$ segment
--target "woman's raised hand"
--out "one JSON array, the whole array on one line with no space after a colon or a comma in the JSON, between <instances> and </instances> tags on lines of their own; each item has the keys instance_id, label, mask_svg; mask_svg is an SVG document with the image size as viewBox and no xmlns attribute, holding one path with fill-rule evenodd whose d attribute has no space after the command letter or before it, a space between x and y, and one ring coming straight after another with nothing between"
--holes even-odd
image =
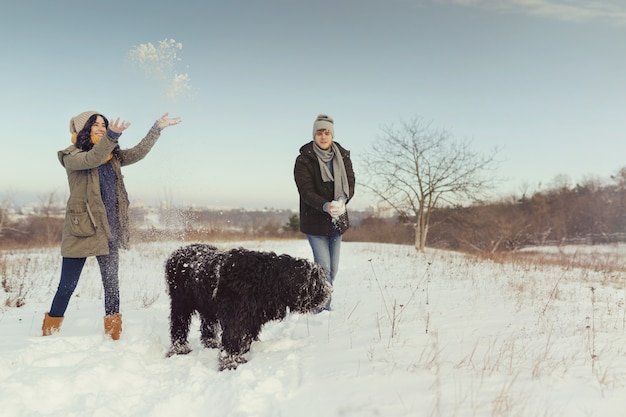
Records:
<instances>
[{"instance_id":1,"label":"woman's raised hand","mask_svg":"<svg viewBox=\"0 0 626 417\"><path fill-rule=\"evenodd\" d=\"M119 116L118 118L111 122L109 124L108 128L112 130L114 132L120 134L125 130L131 125L131 123L126 121L120 121L120 120Z\"/></svg>"},{"instance_id":2,"label":"woman's raised hand","mask_svg":"<svg viewBox=\"0 0 626 417\"><path fill-rule=\"evenodd\" d=\"M163 129L170 126L176 125L182 122L181 118L179 117L169 118L167 117L169 113L166 113L157 120L157 127L162 130Z\"/></svg>"}]
</instances>

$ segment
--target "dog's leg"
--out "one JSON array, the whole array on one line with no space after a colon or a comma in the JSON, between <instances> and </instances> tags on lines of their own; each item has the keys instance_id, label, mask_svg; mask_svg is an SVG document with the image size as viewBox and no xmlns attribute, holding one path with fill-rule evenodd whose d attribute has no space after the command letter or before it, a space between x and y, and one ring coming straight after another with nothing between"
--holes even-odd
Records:
<instances>
[{"instance_id":1,"label":"dog's leg","mask_svg":"<svg viewBox=\"0 0 626 417\"><path fill-rule=\"evenodd\" d=\"M174 342L168 351L166 355L166 357L170 357L174 355L185 355L191 352L191 349L187 343L186 343L182 345L177 342Z\"/></svg>"},{"instance_id":2,"label":"dog's leg","mask_svg":"<svg viewBox=\"0 0 626 417\"><path fill-rule=\"evenodd\" d=\"M221 350L218 356L218 367L219 371L228 370L232 370L236 369L239 365L248 362L243 356L235 354L230 354L223 350Z\"/></svg>"},{"instance_id":3,"label":"dog's leg","mask_svg":"<svg viewBox=\"0 0 626 417\"><path fill-rule=\"evenodd\" d=\"M253 340L257 337L260 332L260 326L255 326L249 323L234 323L224 319L221 323L222 327L222 349L219 355L219 366L220 370L229 369L235 369L240 364L248 362L243 355L249 351Z\"/></svg>"},{"instance_id":4,"label":"dog's leg","mask_svg":"<svg viewBox=\"0 0 626 417\"><path fill-rule=\"evenodd\" d=\"M188 344L188 337L191 320L194 311L185 301L176 300L174 296L171 301L170 324L170 336L172 345L167 356L171 356L174 354L188 354L191 350Z\"/></svg>"},{"instance_id":5,"label":"dog's leg","mask_svg":"<svg viewBox=\"0 0 626 417\"><path fill-rule=\"evenodd\" d=\"M210 349L215 348L219 348L221 344L220 343L218 337L219 326L216 319L214 315L211 317L207 317L207 314L201 314L201 340L204 346Z\"/></svg>"}]
</instances>

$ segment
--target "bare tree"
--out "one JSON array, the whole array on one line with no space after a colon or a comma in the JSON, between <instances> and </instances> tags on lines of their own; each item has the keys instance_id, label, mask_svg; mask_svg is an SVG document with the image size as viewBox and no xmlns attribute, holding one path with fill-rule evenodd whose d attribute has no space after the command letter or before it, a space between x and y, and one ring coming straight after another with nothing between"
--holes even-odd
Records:
<instances>
[{"instance_id":1,"label":"bare tree","mask_svg":"<svg viewBox=\"0 0 626 417\"><path fill-rule=\"evenodd\" d=\"M429 123L425 123L418 117L411 121L402 123L400 128L387 127L383 129L384 137L377 140L370 151L364 155L365 168L362 176L365 180L359 184L396 210L400 216L415 217L415 248L419 251L424 251L432 210L439 206L458 204L469 201L475 201L493 187L496 180L483 174L495 167L496 149L491 155L481 156L471 150L469 141L455 141L450 131L433 129Z\"/></svg>"},{"instance_id":2,"label":"bare tree","mask_svg":"<svg viewBox=\"0 0 626 417\"><path fill-rule=\"evenodd\" d=\"M58 222L55 222L55 215L58 210L59 205L58 200L56 197L56 191L52 191L47 194L43 194L38 197L40 204L38 208L40 219L35 218L31 220L35 229L36 233L42 233L42 237L47 244L51 244L55 242L60 235L61 230L58 230Z\"/></svg>"},{"instance_id":3,"label":"bare tree","mask_svg":"<svg viewBox=\"0 0 626 417\"><path fill-rule=\"evenodd\" d=\"M6 212L6 209L2 206L0 206L0 237L4 236L3 235L4 228L8 218L8 216Z\"/></svg>"},{"instance_id":4,"label":"bare tree","mask_svg":"<svg viewBox=\"0 0 626 417\"><path fill-rule=\"evenodd\" d=\"M623 190L626 189L626 167L623 167L618 170L618 172L610 177L615 183L619 190Z\"/></svg>"},{"instance_id":5,"label":"bare tree","mask_svg":"<svg viewBox=\"0 0 626 417\"><path fill-rule=\"evenodd\" d=\"M3 237L4 233L9 229L9 223L8 208L14 204L12 203L14 196L14 192L9 192L4 196L0 200L0 237Z\"/></svg>"}]
</instances>

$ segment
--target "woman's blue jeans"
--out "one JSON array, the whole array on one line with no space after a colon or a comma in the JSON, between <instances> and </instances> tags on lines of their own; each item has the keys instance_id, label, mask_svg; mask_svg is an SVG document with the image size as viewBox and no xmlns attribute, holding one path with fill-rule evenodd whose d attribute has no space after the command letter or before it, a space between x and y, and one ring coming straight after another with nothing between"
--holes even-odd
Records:
<instances>
[{"instance_id":1,"label":"woman's blue jeans","mask_svg":"<svg viewBox=\"0 0 626 417\"><path fill-rule=\"evenodd\" d=\"M57 291L53 299L49 314L52 317L63 317L68 306L71 297L76 288L86 260L86 258L69 258L63 257L62 264L61 277ZM100 268L104 291L104 303L106 316L119 313L119 281L118 277L119 261L119 251L116 245L109 244L109 255L96 256Z\"/></svg>"},{"instance_id":2,"label":"woman's blue jeans","mask_svg":"<svg viewBox=\"0 0 626 417\"><path fill-rule=\"evenodd\" d=\"M342 236L337 230L330 236L324 236L307 234L306 235L313 252L314 262L322 266L327 273L327 280L332 286L333 284L339 268L340 250ZM331 300L329 299L325 309L330 309Z\"/></svg>"}]
</instances>

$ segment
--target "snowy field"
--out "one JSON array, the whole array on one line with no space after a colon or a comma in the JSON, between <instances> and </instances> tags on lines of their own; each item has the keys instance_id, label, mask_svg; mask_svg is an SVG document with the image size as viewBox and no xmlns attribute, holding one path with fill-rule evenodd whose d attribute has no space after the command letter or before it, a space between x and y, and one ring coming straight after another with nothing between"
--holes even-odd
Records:
<instances>
[{"instance_id":1,"label":"snowy field","mask_svg":"<svg viewBox=\"0 0 626 417\"><path fill-rule=\"evenodd\" d=\"M232 371L217 372L217 351L201 348L195 319L190 339L193 350L188 356L164 357L169 346L168 325L169 303L163 276L163 262L181 242L140 244L121 254L121 289L124 329L118 342L104 339L102 289L96 260L90 257L59 334L40 337L42 317L49 307L61 271L58 249L0 252L0 273L5 291L0 291L0 414L5 417L32 416L164 416L293 417L366 416L507 416L618 417L626 415L626 304L625 274L596 267L582 268L566 261L566 254L616 260L624 259L624 246L607 246L597 253L560 251L561 265L547 266L518 262L501 265L454 253L431 250L419 255L412 247L369 243L343 243L341 267L333 296L334 310L316 315L289 315L284 321L267 323L247 357L249 362ZM215 243L221 250L239 246L311 258L306 240ZM22 307L10 306L22 298Z\"/></svg>"}]
</instances>

